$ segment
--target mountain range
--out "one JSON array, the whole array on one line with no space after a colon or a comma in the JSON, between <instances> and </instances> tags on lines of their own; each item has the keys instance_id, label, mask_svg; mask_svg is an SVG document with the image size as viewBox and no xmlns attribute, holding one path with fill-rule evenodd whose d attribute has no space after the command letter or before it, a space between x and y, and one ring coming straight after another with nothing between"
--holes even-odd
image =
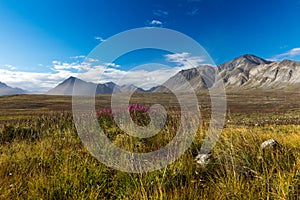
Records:
<instances>
[{"instance_id":1,"label":"mountain range","mask_svg":"<svg viewBox=\"0 0 300 200\"><path fill-rule=\"evenodd\" d=\"M263 89L281 89L295 86L299 85L300 81L300 62L297 62L289 60L284 60L280 62L276 62L268 61L252 55L245 55L223 64L218 67L219 72L224 81L225 85L227 89L231 88L233 89L243 87L241 88L250 89L260 88Z\"/></svg>"},{"instance_id":2,"label":"mountain range","mask_svg":"<svg viewBox=\"0 0 300 200\"><path fill-rule=\"evenodd\" d=\"M300 62L297 62L289 60L285 60L278 62L269 61L250 54L246 54L216 67L204 65L194 68L180 71L164 83L165 86L161 86L156 89L155 92L166 92L171 91L167 88L183 91L192 86L195 91L211 87L214 82L217 75L221 78L224 83L226 90L255 89L261 89L265 90L272 89L276 89L299 88L300 84ZM190 83L188 84L184 83L186 79Z\"/></svg>"},{"instance_id":3,"label":"mountain range","mask_svg":"<svg viewBox=\"0 0 300 200\"><path fill-rule=\"evenodd\" d=\"M14 88L9 86L4 83L0 82L0 96L9 95L22 94L26 94L27 92L19 88Z\"/></svg>"},{"instance_id":4,"label":"mountain range","mask_svg":"<svg viewBox=\"0 0 300 200\"><path fill-rule=\"evenodd\" d=\"M108 82L103 84L96 84L91 82L87 82L75 77L70 77L58 85L54 88L48 91L46 94L51 95L72 95L73 91L73 88L76 81L77 94L80 95L87 95L92 93L99 94L110 94L115 93L130 92L134 91L143 92L147 92L147 90L143 90L142 88L139 88L131 84L129 85L124 85L120 86L112 82ZM92 91L88 90L88 88L94 89L97 91Z\"/></svg>"},{"instance_id":5,"label":"mountain range","mask_svg":"<svg viewBox=\"0 0 300 200\"><path fill-rule=\"evenodd\" d=\"M170 78L161 87L160 85L147 90L139 88L134 85L124 85L120 86L112 82L101 84L97 84L84 81L74 77L70 77L46 93L49 95L72 95L74 84L82 89L79 94L84 95L89 93L85 88L96 88L96 94L106 94L137 91L140 92L170 92L169 88L183 91L188 87L192 86L195 90L199 90L203 88L210 88L215 81L216 75L219 75L223 81L227 90L254 89L262 89L266 90L271 89L300 88L300 62L289 60L284 60L280 62L269 61L258 57L254 55L247 54L215 67L204 65L189 69L182 70ZM0 82L0 95L19 94L27 93L23 90L18 88L12 88Z\"/></svg>"}]
</instances>

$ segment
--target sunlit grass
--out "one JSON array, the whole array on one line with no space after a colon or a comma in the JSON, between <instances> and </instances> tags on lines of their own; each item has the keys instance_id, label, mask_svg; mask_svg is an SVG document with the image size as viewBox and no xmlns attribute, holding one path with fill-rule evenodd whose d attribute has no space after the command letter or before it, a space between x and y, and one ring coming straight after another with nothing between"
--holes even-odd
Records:
<instances>
[{"instance_id":1,"label":"sunlit grass","mask_svg":"<svg viewBox=\"0 0 300 200\"><path fill-rule=\"evenodd\" d=\"M132 174L110 169L93 157L85 148L76 132L71 113L71 97L35 95L20 95L0 98L0 199L299 199L300 193L300 129L299 94L293 93L250 92L250 93L228 95L228 114L225 127L217 144L214 148L212 162L204 168L196 165L194 160L201 147L208 125L210 107L209 100L206 96L199 96L203 121L199 130L192 144L185 154L169 165L161 170L139 174ZM103 125L107 135L113 143L126 150L136 152L147 152L156 150L167 144L174 137L179 120L169 120L164 128L157 136L146 139L140 139L127 135L110 122ZM147 105L161 103L168 108L175 109L170 112L176 115L176 100L166 94L154 94L146 101ZM261 142L271 138L277 140L281 146L279 151L271 152L264 154L260 148ZM98 96L97 106L109 106L110 95ZM148 94L137 94L132 97L131 103L144 102ZM137 123L144 123L140 120L145 119L146 125L148 118L137 118Z\"/></svg>"},{"instance_id":2,"label":"sunlit grass","mask_svg":"<svg viewBox=\"0 0 300 200\"><path fill-rule=\"evenodd\" d=\"M223 133L213 152L213 162L204 168L195 165L194 158L202 143L202 139L205 132L205 127L198 132L192 145L185 155L179 158L172 164L158 171L139 174L130 174L110 169L91 156L83 146L76 132L70 113L54 113L49 116L44 116L24 122L12 124L11 128L7 130L2 126L0 130L0 134L6 131L13 136L8 141L3 140L0 149L0 199L7 199L132 199L269 199L298 199L300 194L300 169L299 165L300 159L300 125L278 125L250 126L234 124L229 124L224 128ZM264 155L260 149L261 142L270 138L275 138L281 145L281 152L277 154ZM150 150L156 147L156 142L170 139L167 131L154 140L142 142L140 147ZM135 143L140 141L133 141L127 136L119 137L114 140L122 147L132 150L136 149Z\"/></svg>"}]
</instances>

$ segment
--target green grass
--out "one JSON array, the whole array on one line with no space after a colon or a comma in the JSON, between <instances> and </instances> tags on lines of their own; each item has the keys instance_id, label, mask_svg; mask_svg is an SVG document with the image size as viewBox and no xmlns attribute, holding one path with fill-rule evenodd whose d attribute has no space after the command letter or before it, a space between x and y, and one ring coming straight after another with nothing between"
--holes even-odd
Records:
<instances>
[{"instance_id":1,"label":"green grass","mask_svg":"<svg viewBox=\"0 0 300 200\"><path fill-rule=\"evenodd\" d=\"M109 168L97 160L86 150L76 132L69 106L70 97L58 97L34 96L36 102L25 105L32 96L24 95L0 98L0 107L2 120L0 124L0 199L300 199L300 132L299 113L295 102L284 105L279 109L275 108L266 114L261 113L265 104L260 105L258 100L253 103L237 103L238 95L232 95L228 100L230 110L227 123L219 140L213 151L213 162L205 168L195 165L194 158L201 146L207 127L207 123L199 130L191 146L186 153L172 164L158 171L136 174L126 173ZM108 133L115 143L128 150L141 152L153 150L159 142L167 142L173 137L174 131L171 126L167 126L166 130L151 140L139 140L113 130ZM260 149L260 143L269 138L274 138L281 144L280 151L263 153ZM23 102L23 108L27 112L17 115L19 106L18 101ZM132 101L138 101L147 97L135 96ZM277 101L272 101L274 105L280 104L280 95ZM100 103L106 102L110 98L98 97L104 101ZM164 96L165 103L169 102L168 98ZM240 95L242 99L246 100L246 96ZM11 101L13 105L3 103ZM59 107L54 102L60 102ZM207 114L205 121L210 118ZM40 109L36 108L42 104Z\"/></svg>"}]
</instances>

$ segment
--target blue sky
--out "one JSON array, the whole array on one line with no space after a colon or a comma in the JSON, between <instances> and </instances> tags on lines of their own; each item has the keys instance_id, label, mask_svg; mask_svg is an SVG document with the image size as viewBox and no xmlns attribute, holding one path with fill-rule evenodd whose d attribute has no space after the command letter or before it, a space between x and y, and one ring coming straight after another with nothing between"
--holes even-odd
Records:
<instances>
[{"instance_id":1,"label":"blue sky","mask_svg":"<svg viewBox=\"0 0 300 200\"><path fill-rule=\"evenodd\" d=\"M267 59L277 60L288 59L300 60L300 0L279 0L275 1L267 0L149 0L115 0L105 1L101 0L71 1L67 0L63 1L54 0L50 1L30 0L26 1L12 0L1 0L0 8L0 81L32 91L43 92L54 86L58 82L70 75L74 75L74 71L80 63L80 58L86 55L101 42L120 32L135 28L152 26L168 28L184 33L199 42L206 49L217 65L243 54L251 53ZM125 71L137 64L146 63L151 61L162 62L166 57L163 52L147 52L143 55L138 53L118 61L118 74L121 75ZM64 68L58 65L69 66Z\"/></svg>"}]
</instances>

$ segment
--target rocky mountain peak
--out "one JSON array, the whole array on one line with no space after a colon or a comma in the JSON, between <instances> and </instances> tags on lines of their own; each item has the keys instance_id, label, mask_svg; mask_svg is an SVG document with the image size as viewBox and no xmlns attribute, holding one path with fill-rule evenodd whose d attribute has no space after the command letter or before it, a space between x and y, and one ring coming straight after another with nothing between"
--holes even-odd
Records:
<instances>
[{"instance_id":1,"label":"rocky mountain peak","mask_svg":"<svg viewBox=\"0 0 300 200\"><path fill-rule=\"evenodd\" d=\"M264 64L269 64L273 62L269 61L268 61L259 57L255 55L250 54L247 54L243 55L233 60L233 61L237 61L242 62L249 63L257 65Z\"/></svg>"},{"instance_id":2,"label":"rocky mountain peak","mask_svg":"<svg viewBox=\"0 0 300 200\"><path fill-rule=\"evenodd\" d=\"M257 56L250 54L246 54L232 60L232 61L227 62L219 66L219 71L224 71L222 70L231 71L240 67L245 68L250 68L263 64L271 64L272 62L273 61L268 61Z\"/></svg>"},{"instance_id":3,"label":"rocky mountain peak","mask_svg":"<svg viewBox=\"0 0 300 200\"><path fill-rule=\"evenodd\" d=\"M76 81L75 80L79 79L78 78L71 76L70 77L64 80L63 83L72 82L72 83Z\"/></svg>"}]
</instances>

